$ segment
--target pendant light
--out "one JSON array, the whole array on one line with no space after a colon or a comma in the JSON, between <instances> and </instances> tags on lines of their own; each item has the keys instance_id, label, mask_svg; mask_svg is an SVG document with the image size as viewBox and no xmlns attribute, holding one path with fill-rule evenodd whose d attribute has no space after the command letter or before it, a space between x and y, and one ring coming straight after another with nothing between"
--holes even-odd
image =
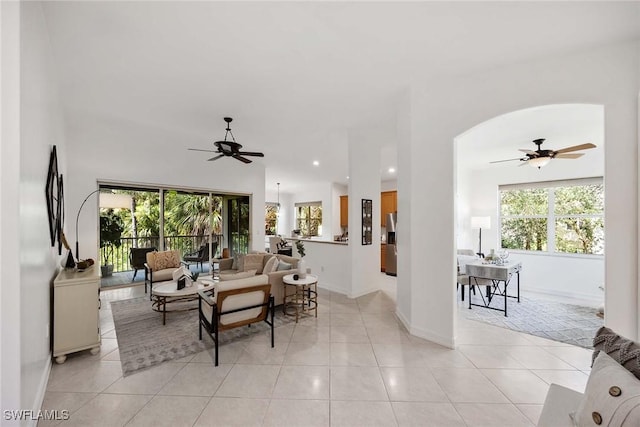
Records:
<instances>
[{"instance_id":1,"label":"pendant light","mask_svg":"<svg viewBox=\"0 0 640 427\"><path fill-rule=\"evenodd\" d=\"M280 188L280 184L278 181L277 186L277 214L279 215L280 207L280 205L281 207L279 198Z\"/></svg>"}]
</instances>

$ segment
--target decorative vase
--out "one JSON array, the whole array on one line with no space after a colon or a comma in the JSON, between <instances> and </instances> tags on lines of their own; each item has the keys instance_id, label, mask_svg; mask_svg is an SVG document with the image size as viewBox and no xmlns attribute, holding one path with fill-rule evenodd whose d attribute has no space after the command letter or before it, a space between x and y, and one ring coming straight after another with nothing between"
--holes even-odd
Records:
<instances>
[{"instance_id":1,"label":"decorative vase","mask_svg":"<svg viewBox=\"0 0 640 427\"><path fill-rule=\"evenodd\" d=\"M305 263L304 258L300 258L297 265L299 278L302 279L306 278L307 270L306 261Z\"/></svg>"}]
</instances>

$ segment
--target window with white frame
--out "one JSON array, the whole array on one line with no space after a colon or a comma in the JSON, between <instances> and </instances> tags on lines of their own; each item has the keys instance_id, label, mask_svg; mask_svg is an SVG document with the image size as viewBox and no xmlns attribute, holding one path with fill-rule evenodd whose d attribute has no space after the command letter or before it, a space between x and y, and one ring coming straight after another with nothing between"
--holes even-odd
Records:
<instances>
[{"instance_id":1,"label":"window with white frame","mask_svg":"<svg viewBox=\"0 0 640 427\"><path fill-rule=\"evenodd\" d=\"M295 203L296 213L296 228L299 229L302 236L317 236L321 234L322 222L322 202L304 202L304 203Z\"/></svg>"},{"instance_id":2,"label":"window with white frame","mask_svg":"<svg viewBox=\"0 0 640 427\"><path fill-rule=\"evenodd\" d=\"M545 182L499 186L501 247L506 249L523 250L557 253L570 253L604 255L604 189L602 177L582 179Z\"/></svg>"},{"instance_id":3,"label":"window with white frame","mask_svg":"<svg viewBox=\"0 0 640 427\"><path fill-rule=\"evenodd\" d=\"M278 203L267 202L265 205L265 235L269 236L270 235L276 235L277 233L278 208Z\"/></svg>"}]
</instances>

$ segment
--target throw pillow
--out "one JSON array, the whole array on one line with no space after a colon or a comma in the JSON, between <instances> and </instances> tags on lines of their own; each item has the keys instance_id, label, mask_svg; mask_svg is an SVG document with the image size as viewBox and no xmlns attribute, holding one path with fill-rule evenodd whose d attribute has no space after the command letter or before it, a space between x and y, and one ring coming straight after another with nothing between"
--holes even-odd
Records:
<instances>
[{"instance_id":1,"label":"throw pillow","mask_svg":"<svg viewBox=\"0 0 640 427\"><path fill-rule=\"evenodd\" d=\"M220 276L220 281L227 281L248 278L255 276L256 272L256 270L250 270L250 271L235 273L227 274L221 273Z\"/></svg>"},{"instance_id":2,"label":"throw pillow","mask_svg":"<svg viewBox=\"0 0 640 427\"><path fill-rule=\"evenodd\" d=\"M264 266L263 270L263 274L267 274L276 271L278 264L279 260L274 256L272 256L266 263Z\"/></svg>"},{"instance_id":3,"label":"throw pillow","mask_svg":"<svg viewBox=\"0 0 640 427\"><path fill-rule=\"evenodd\" d=\"M155 263L156 271L163 270L169 268L173 268L178 266L175 262L175 256L173 251L165 251L161 252L157 252L155 255Z\"/></svg>"},{"instance_id":4,"label":"throw pillow","mask_svg":"<svg viewBox=\"0 0 640 427\"><path fill-rule=\"evenodd\" d=\"M258 254L248 254L244 256L244 260L243 271L256 270L261 275L263 268L263 261L264 255Z\"/></svg>"},{"instance_id":5,"label":"throw pillow","mask_svg":"<svg viewBox=\"0 0 640 427\"><path fill-rule=\"evenodd\" d=\"M608 426L640 426L640 383L632 374L604 352L602 350L595 359L582 400L575 413L570 414L577 426L603 425Z\"/></svg>"},{"instance_id":6,"label":"throw pillow","mask_svg":"<svg viewBox=\"0 0 640 427\"><path fill-rule=\"evenodd\" d=\"M594 350L593 354L592 365L600 352L605 352L617 362L628 370L640 380L640 345L637 343L619 335L607 327L601 327L596 333L593 343Z\"/></svg>"},{"instance_id":7,"label":"throw pillow","mask_svg":"<svg viewBox=\"0 0 640 427\"><path fill-rule=\"evenodd\" d=\"M276 271L291 270L292 268L292 264L285 262L280 260L278 263L276 270Z\"/></svg>"},{"instance_id":8,"label":"throw pillow","mask_svg":"<svg viewBox=\"0 0 640 427\"><path fill-rule=\"evenodd\" d=\"M245 255L243 254L234 254L232 268L233 270L244 271L244 259Z\"/></svg>"}]
</instances>

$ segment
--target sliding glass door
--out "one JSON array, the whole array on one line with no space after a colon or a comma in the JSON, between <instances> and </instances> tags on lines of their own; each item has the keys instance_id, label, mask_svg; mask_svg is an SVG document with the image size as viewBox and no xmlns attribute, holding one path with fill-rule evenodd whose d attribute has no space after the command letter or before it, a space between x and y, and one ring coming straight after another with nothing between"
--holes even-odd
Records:
<instances>
[{"instance_id":1,"label":"sliding glass door","mask_svg":"<svg viewBox=\"0 0 640 427\"><path fill-rule=\"evenodd\" d=\"M155 248L159 250L179 250L182 257L196 252L205 245L208 256L204 259L222 256L223 248L229 248L231 253L246 253L249 246L249 197L241 195L223 195L210 192L194 191L179 189L127 187L119 185L101 184L101 204L100 215L121 222L123 231L118 244L112 243L101 245L101 254L104 258L108 254L113 261L114 272L130 271L129 254L132 248Z\"/></svg>"},{"instance_id":2,"label":"sliding glass door","mask_svg":"<svg viewBox=\"0 0 640 427\"><path fill-rule=\"evenodd\" d=\"M249 196L228 197L227 202L228 221L227 228L230 237L229 246L231 256L237 253L248 253L250 234L250 221Z\"/></svg>"}]
</instances>

